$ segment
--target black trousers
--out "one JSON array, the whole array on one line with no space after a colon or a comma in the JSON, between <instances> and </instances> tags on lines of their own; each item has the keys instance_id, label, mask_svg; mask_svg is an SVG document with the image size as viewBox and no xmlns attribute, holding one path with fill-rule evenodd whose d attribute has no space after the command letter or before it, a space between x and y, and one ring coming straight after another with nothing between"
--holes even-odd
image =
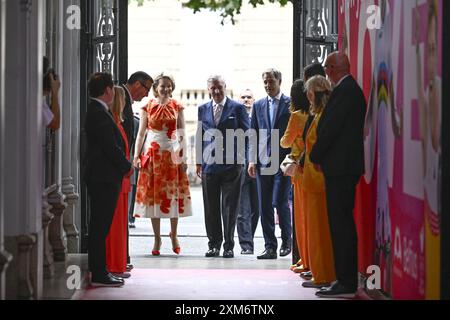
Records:
<instances>
[{"instance_id":1,"label":"black trousers","mask_svg":"<svg viewBox=\"0 0 450 320\"><path fill-rule=\"evenodd\" d=\"M334 256L336 277L339 282L350 289L356 290L358 286L357 265L358 267L357 244L357 233L353 213L356 189L360 176L341 176L335 177L325 176L328 215Z\"/></svg>"},{"instance_id":2,"label":"black trousers","mask_svg":"<svg viewBox=\"0 0 450 320\"><path fill-rule=\"evenodd\" d=\"M134 212L135 203L135 199L137 188L137 183L139 172L139 171L136 167L131 178L132 183L131 186L131 191L129 194L128 202L129 201L128 210L129 220L128 218L129 223L135 223ZM127 264L131 263L130 253L129 252L129 226L127 229Z\"/></svg>"},{"instance_id":3,"label":"black trousers","mask_svg":"<svg viewBox=\"0 0 450 320\"><path fill-rule=\"evenodd\" d=\"M256 180L250 177L246 171L242 176L241 197L239 211L237 219L237 229L240 245L243 250L254 250L254 237L257 227L259 219L258 201Z\"/></svg>"},{"instance_id":4,"label":"black trousers","mask_svg":"<svg viewBox=\"0 0 450 320\"><path fill-rule=\"evenodd\" d=\"M234 250L234 236L240 199L241 187L241 180L243 169L243 165L236 165L225 171L211 174L202 174L202 183L206 231L209 242L208 243L209 248L215 248L220 249L224 239L224 250ZM223 222L223 233L222 230L222 220Z\"/></svg>"},{"instance_id":5,"label":"black trousers","mask_svg":"<svg viewBox=\"0 0 450 320\"><path fill-rule=\"evenodd\" d=\"M90 201L90 218L89 229L88 252L88 259L89 269L92 273L92 277L102 277L108 272L106 268L106 238L109 232L111 226L121 187L121 183L88 183L88 193Z\"/></svg>"}]
</instances>

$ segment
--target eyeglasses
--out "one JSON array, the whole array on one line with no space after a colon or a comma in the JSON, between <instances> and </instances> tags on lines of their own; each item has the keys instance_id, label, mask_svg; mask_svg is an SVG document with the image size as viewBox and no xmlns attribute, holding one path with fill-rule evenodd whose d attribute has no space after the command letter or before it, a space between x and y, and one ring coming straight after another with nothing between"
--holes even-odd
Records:
<instances>
[{"instance_id":1,"label":"eyeglasses","mask_svg":"<svg viewBox=\"0 0 450 320\"><path fill-rule=\"evenodd\" d=\"M139 81L138 81L142 87L143 86L147 91L147 94L150 90L151 89L146 86L145 85L143 82Z\"/></svg>"}]
</instances>

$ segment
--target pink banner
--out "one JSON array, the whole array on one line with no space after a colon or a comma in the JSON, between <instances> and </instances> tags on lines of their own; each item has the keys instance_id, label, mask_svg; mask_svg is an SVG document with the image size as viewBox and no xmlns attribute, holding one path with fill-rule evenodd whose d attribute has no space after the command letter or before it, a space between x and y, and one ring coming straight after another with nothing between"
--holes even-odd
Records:
<instances>
[{"instance_id":1,"label":"pink banner","mask_svg":"<svg viewBox=\"0 0 450 320\"><path fill-rule=\"evenodd\" d=\"M441 104L442 46L442 0L401 1L377 0L339 0L339 45L349 56L352 66L351 71L365 92L368 102L368 111L365 128L365 153L366 173L359 187L355 213L358 227L359 247L359 271L365 273L369 265L378 265L381 269L381 288L396 299L412 299L439 298L440 248L440 204L439 200Z\"/></svg>"}]
</instances>

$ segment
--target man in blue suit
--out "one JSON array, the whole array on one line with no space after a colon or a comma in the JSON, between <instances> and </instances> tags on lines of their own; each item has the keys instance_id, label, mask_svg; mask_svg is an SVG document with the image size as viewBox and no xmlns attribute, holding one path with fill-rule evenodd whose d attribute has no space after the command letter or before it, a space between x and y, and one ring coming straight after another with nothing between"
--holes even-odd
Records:
<instances>
[{"instance_id":1,"label":"man in blue suit","mask_svg":"<svg viewBox=\"0 0 450 320\"><path fill-rule=\"evenodd\" d=\"M280 147L280 138L284 135L290 116L289 108L290 104L290 98L281 93L282 73L274 69L268 69L263 74L264 86L268 96L258 101L254 105L251 121L251 127L257 135L257 146L253 138L250 144L250 162L248 170L249 175L256 178L261 222L265 243L265 249L258 259L276 259L278 246L275 231L274 208L277 209L281 231L282 242L280 250L280 256L287 256L291 251L292 234L291 215L288 201L291 184L289 177L284 176L279 166L286 155L290 153L290 149L284 149Z\"/></svg>"},{"instance_id":2,"label":"man in blue suit","mask_svg":"<svg viewBox=\"0 0 450 320\"><path fill-rule=\"evenodd\" d=\"M223 258L234 258L234 235L239 207L241 187L241 183L245 160L245 134L249 128L249 118L244 106L226 96L226 84L222 76L213 76L208 79L208 89L213 101L201 105L198 110L197 151L197 174L202 180L203 197L206 229L209 249L206 253L205 257L217 257L220 253L220 248L224 239L224 246Z\"/></svg>"}]
</instances>

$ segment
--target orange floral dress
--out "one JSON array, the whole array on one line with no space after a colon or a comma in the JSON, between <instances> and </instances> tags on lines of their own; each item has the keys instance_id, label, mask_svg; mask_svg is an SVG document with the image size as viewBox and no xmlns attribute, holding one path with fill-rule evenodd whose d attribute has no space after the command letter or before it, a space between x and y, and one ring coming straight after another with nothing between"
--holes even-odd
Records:
<instances>
[{"instance_id":1,"label":"orange floral dress","mask_svg":"<svg viewBox=\"0 0 450 320\"><path fill-rule=\"evenodd\" d=\"M155 100L151 100L147 106L143 108L147 113L147 136L143 148L143 153L149 155L149 161L145 168L140 168L136 193L135 206L135 217L160 218L175 218L192 216L191 200L188 177L182 166L185 161L185 150L184 123L178 120L183 108L177 101L171 99L167 105L161 105Z\"/></svg>"}]
</instances>

